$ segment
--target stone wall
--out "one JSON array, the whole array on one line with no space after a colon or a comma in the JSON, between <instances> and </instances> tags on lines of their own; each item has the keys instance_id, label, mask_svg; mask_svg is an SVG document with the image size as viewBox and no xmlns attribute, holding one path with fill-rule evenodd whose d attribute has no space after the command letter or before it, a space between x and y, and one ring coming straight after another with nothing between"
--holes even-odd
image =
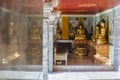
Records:
<instances>
[{"instance_id":1,"label":"stone wall","mask_svg":"<svg viewBox=\"0 0 120 80\"><path fill-rule=\"evenodd\" d=\"M118 71L120 67L120 6L115 8L114 9L114 69Z\"/></svg>"}]
</instances>

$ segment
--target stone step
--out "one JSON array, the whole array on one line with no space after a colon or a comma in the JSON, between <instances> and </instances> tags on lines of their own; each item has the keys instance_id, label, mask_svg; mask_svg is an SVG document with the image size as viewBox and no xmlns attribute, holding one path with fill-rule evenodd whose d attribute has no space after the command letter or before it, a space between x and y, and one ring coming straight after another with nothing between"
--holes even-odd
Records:
<instances>
[{"instance_id":1,"label":"stone step","mask_svg":"<svg viewBox=\"0 0 120 80\"><path fill-rule=\"evenodd\" d=\"M112 71L110 72L55 72L48 75L49 80L120 80L120 72L116 72Z\"/></svg>"},{"instance_id":2,"label":"stone step","mask_svg":"<svg viewBox=\"0 0 120 80\"><path fill-rule=\"evenodd\" d=\"M48 80L120 80L120 72L110 71L109 72L103 71L94 72L90 71L92 72L58 72L48 73ZM42 80L42 72L24 71L0 71L0 80L9 80L7 79L12 80Z\"/></svg>"},{"instance_id":3,"label":"stone step","mask_svg":"<svg viewBox=\"0 0 120 80\"><path fill-rule=\"evenodd\" d=\"M0 71L0 80L41 80L41 78L42 72L26 71Z\"/></svg>"},{"instance_id":4,"label":"stone step","mask_svg":"<svg viewBox=\"0 0 120 80\"><path fill-rule=\"evenodd\" d=\"M58 65L54 66L54 71L68 71L69 72L74 71L80 72L83 71L81 72L86 71L88 72L89 71L113 71L113 66L107 65L99 66L101 65L85 65L81 66L77 65L66 65L68 66L61 65Z\"/></svg>"}]
</instances>

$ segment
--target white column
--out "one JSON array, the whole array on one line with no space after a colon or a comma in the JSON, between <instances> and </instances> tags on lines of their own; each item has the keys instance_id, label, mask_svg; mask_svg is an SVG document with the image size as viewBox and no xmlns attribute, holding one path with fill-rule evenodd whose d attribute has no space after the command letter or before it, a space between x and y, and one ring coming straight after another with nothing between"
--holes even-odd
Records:
<instances>
[{"instance_id":1,"label":"white column","mask_svg":"<svg viewBox=\"0 0 120 80\"><path fill-rule=\"evenodd\" d=\"M49 35L50 34L49 31L49 16L51 13L52 8L52 4L50 3L44 3L43 14L43 80L48 80L48 76L49 62L49 45L51 44L49 41L50 40ZM50 44L49 44L49 43L50 43Z\"/></svg>"},{"instance_id":2,"label":"white column","mask_svg":"<svg viewBox=\"0 0 120 80\"><path fill-rule=\"evenodd\" d=\"M49 25L49 72L53 72L53 53L54 55L53 50L53 43L54 45L53 36L53 29L54 25Z\"/></svg>"},{"instance_id":3,"label":"white column","mask_svg":"<svg viewBox=\"0 0 120 80\"><path fill-rule=\"evenodd\" d=\"M48 80L48 31L47 20L45 18L43 21L43 80Z\"/></svg>"}]
</instances>

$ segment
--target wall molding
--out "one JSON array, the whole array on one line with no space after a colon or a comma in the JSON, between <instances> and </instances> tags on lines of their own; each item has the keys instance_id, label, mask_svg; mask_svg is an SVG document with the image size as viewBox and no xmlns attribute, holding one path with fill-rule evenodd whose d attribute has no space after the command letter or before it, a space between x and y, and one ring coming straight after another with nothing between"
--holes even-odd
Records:
<instances>
[{"instance_id":1,"label":"wall molding","mask_svg":"<svg viewBox=\"0 0 120 80\"><path fill-rule=\"evenodd\" d=\"M104 14L109 13L113 11L113 9L110 9L106 10L100 13L98 13L94 16L99 16Z\"/></svg>"},{"instance_id":2,"label":"wall molding","mask_svg":"<svg viewBox=\"0 0 120 80\"><path fill-rule=\"evenodd\" d=\"M76 14L64 14L62 15L61 13L61 17L69 16L70 17L84 17L82 16L87 17L95 17L95 15L82 15L78 14L80 15Z\"/></svg>"},{"instance_id":3,"label":"wall molding","mask_svg":"<svg viewBox=\"0 0 120 80\"><path fill-rule=\"evenodd\" d=\"M24 16L37 17L43 17L43 14L43 12L39 12L42 13L42 14L36 15L38 14L32 15L34 14L29 15L31 14L27 15L29 14L20 14L19 12L15 12L11 10L4 8L2 8L0 7L1 10L5 12L13 14L19 16Z\"/></svg>"}]
</instances>

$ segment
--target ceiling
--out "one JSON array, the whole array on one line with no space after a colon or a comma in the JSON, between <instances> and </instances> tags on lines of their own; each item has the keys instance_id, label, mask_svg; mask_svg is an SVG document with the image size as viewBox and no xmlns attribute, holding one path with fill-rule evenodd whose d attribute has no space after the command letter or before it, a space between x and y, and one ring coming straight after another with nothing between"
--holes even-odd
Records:
<instances>
[{"instance_id":1,"label":"ceiling","mask_svg":"<svg viewBox=\"0 0 120 80\"><path fill-rule=\"evenodd\" d=\"M78 14L95 14L103 11L114 7L120 4L120 0L44 0L47 2L55 1L59 1L59 4L56 6L54 8L55 12L56 10L60 10L62 13L63 14L75 14L73 13ZM12 11L19 13L30 14L41 14L39 13L43 12L43 0L0 0L0 8L2 8Z\"/></svg>"},{"instance_id":2,"label":"ceiling","mask_svg":"<svg viewBox=\"0 0 120 80\"><path fill-rule=\"evenodd\" d=\"M75 14L73 13L78 14L95 14L101 12L105 10L110 9L120 4L120 0L59 0L59 4L55 7L54 8L55 12L56 10L60 10L62 13L63 14Z\"/></svg>"},{"instance_id":3,"label":"ceiling","mask_svg":"<svg viewBox=\"0 0 120 80\"><path fill-rule=\"evenodd\" d=\"M24 14L22 13L27 14L40 14L40 12L44 11L42 10L43 8L43 4L42 0L0 0L0 8L9 10L15 12L20 13Z\"/></svg>"}]
</instances>

